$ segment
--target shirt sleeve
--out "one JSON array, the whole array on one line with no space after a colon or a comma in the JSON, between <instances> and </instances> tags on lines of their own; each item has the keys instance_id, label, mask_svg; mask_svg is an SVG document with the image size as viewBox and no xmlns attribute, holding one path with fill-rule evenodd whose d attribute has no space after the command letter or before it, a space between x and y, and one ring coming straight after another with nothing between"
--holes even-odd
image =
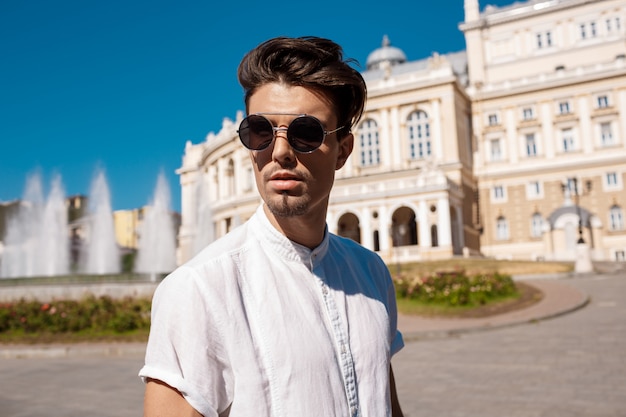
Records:
<instances>
[{"instance_id":1,"label":"shirt sleeve","mask_svg":"<svg viewBox=\"0 0 626 417\"><path fill-rule=\"evenodd\" d=\"M398 324L396 296L395 288L393 282L389 276L390 282L388 293L388 310L390 326L390 356L394 355L402 349L404 345L403 337L397 326Z\"/></svg>"},{"instance_id":2,"label":"shirt sleeve","mask_svg":"<svg viewBox=\"0 0 626 417\"><path fill-rule=\"evenodd\" d=\"M227 408L232 400L232 393L227 389L231 385L232 375L219 330L219 317L215 313L215 306L219 309L205 293L206 290L200 287L198 278L193 270L181 268L166 278L155 291L152 306L150 335L146 351L145 364L138 374L144 381L149 378L159 380L178 390L190 404L196 410L206 417L216 416Z\"/></svg>"}]
</instances>

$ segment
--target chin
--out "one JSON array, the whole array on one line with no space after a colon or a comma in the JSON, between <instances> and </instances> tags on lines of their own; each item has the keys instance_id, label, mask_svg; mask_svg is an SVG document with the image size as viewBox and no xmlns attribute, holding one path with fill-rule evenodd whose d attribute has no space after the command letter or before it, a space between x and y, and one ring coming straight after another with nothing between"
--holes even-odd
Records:
<instances>
[{"instance_id":1,"label":"chin","mask_svg":"<svg viewBox=\"0 0 626 417\"><path fill-rule=\"evenodd\" d=\"M273 199L267 199L266 204L271 213L276 217L283 218L302 216L307 214L309 210L309 200L304 197L296 197L290 196L285 193Z\"/></svg>"}]
</instances>

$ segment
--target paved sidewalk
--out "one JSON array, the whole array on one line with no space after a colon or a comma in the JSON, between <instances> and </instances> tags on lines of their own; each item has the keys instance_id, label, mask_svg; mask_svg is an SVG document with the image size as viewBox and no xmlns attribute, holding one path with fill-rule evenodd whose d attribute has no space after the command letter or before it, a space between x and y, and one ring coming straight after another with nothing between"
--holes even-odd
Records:
<instances>
[{"instance_id":1,"label":"paved sidewalk","mask_svg":"<svg viewBox=\"0 0 626 417\"><path fill-rule=\"evenodd\" d=\"M487 330L544 320L574 311L586 305L588 298L587 294L568 284L566 279L557 279L553 278L520 280L541 290L544 295L541 301L526 308L502 314L481 318L430 318L400 315L398 325L407 343L413 340L429 338L444 337L460 333ZM145 350L145 343L82 343L62 345L55 344L49 345L0 345L0 358L56 358L76 356L101 356L110 357L142 354Z\"/></svg>"},{"instance_id":2,"label":"paved sidewalk","mask_svg":"<svg viewBox=\"0 0 626 417\"><path fill-rule=\"evenodd\" d=\"M401 327L407 339L406 346L392 360L401 404L406 417L574 417L616 417L625 415L626 396L622 387L626 386L626 301L626 270L618 274L598 274L557 279L544 277L528 282L543 289L545 294L542 302L511 314L485 319L435 321L401 317ZM144 385L136 375L143 364L144 344L86 344L80 345L0 348L0 417L128 417L141 415Z\"/></svg>"}]
</instances>

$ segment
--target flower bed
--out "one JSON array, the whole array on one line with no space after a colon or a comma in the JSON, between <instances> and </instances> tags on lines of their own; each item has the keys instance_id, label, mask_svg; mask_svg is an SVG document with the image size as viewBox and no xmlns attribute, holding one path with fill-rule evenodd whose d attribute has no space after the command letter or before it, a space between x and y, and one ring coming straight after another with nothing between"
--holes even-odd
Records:
<instances>
[{"instance_id":1,"label":"flower bed","mask_svg":"<svg viewBox=\"0 0 626 417\"><path fill-rule=\"evenodd\" d=\"M409 276L402 274L396 277L394 281L398 298L413 300L421 304L432 305L441 305L453 307L470 307L483 305L491 301L516 296L518 292L517 288L510 275L495 273L468 275L463 271L452 271L450 272L439 272L429 276Z\"/></svg>"},{"instance_id":2,"label":"flower bed","mask_svg":"<svg viewBox=\"0 0 626 417\"><path fill-rule=\"evenodd\" d=\"M108 296L99 297L89 296L80 301L68 300L45 303L23 300L12 303L0 304L0 333L21 333L26 334L47 333L56 334L80 332L111 332L120 334L149 328L150 322L150 299L127 298L115 300Z\"/></svg>"}]
</instances>

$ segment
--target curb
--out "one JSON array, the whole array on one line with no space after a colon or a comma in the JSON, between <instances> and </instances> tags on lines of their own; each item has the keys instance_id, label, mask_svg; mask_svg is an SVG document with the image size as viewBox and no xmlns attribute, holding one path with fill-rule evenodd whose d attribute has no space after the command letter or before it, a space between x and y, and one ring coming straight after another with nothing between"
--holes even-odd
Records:
<instances>
[{"instance_id":1,"label":"curb","mask_svg":"<svg viewBox=\"0 0 626 417\"><path fill-rule=\"evenodd\" d=\"M23 345L9 345L0 347L0 358L5 359L22 359L45 358L91 357L110 357L133 356L143 357L145 354L146 343L130 342L125 343L88 343L66 344Z\"/></svg>"}]
</instances>

